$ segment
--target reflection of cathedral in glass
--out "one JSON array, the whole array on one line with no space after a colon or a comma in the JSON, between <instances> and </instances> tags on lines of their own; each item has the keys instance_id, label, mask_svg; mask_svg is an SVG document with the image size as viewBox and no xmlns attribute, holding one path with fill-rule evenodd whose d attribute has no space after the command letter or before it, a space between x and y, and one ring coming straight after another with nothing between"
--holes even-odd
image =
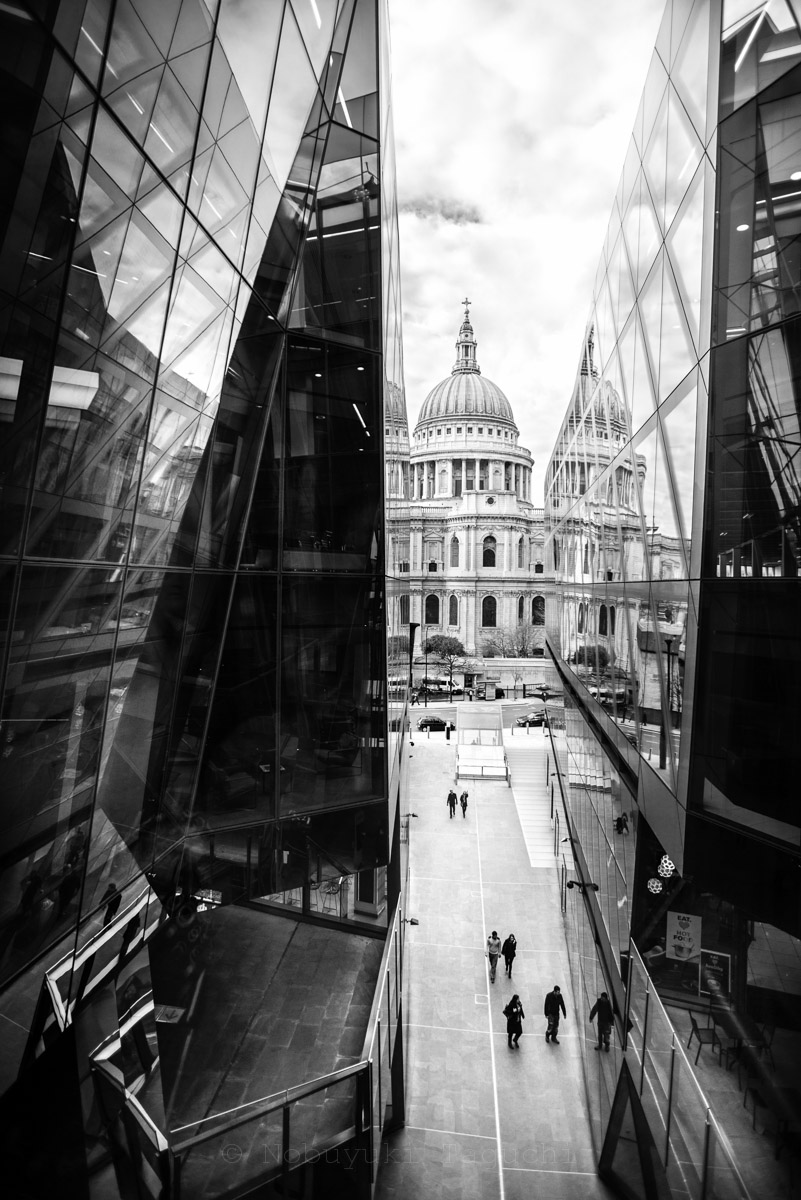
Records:
<instances>
[{"instance_id":1,"label":"reflection of cathedral in glass","mask_svg":"<svg viewBox=\"0 0 801 1200\"><path fill-rule=\"evenodd\" d=\"M19 1131L19 1194L40 1195L26 1138L74 1196L98 1186L138 1195L220 1196L288 1184L283 1145L364 1145L402 1105L401 1053L395 1055L398 951L404 693L386 697L387 657L408 663L408 605L385 557L385 527L404 536L408 445L401 365L397 237L384 5L368 0L253 6L185 0L119 5L3 6L0 18L12 128L4 170L0 379L3 614L0 929L0 1009L9 1025L0 1106ZM314 1195L337 1184L302 1154L291 1161ZM244 1156L236 1167L219 1156L231 1120ZM292 1105L274 1094L296 1088Z\"/></svg>"},{"instance_id":2,"label":"reflection of cathedral in glass","mask_svg":"<svg viewBox=\"0 0 801 1200\"><path fill-rule=\"evenodd\" d=\"M586 1061L589 1103L601 1135L597 1149L602 1176L636 1195L792 1195L798 1191L801 1114L801 902L798 729L801 724L799 549L801 366L799 355L801 272L801 6L668 0L604 241L577 377L546 476L546 549L556 578L546 634L565 714L552 728L570 825L568 866L593 887L565 899L574 991L590 1006L603 988L614 998L622 1044L614 1071Z\"/></svg>"}]
</instances>

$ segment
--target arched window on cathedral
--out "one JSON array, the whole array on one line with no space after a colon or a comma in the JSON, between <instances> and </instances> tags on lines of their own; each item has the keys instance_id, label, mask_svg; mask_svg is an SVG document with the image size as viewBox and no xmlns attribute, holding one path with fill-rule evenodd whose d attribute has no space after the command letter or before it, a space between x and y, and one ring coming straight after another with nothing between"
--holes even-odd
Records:
<instances>
[{"instance_id":1,"label":"arched window on cathedral","mask_svg":"<svg viewBox=\"0 0 801 1200\"><path fill-rule=\"evenodd\" d=\"M609 605L609 626L611 635L614 637L616 625L616 609L614 605Z\"/></svg>"},{"instance_id":2,"label":"arched window on cathedral","mask_svg":"<svg viewBox=\"0 0 801 1200\"><path fill-rule=\"evenodd\" d=\"M580 603L578 607L578 616L577 625L578 633L583 633L585 628L585 607L584 603Z\"/></svg>"},{"instance_id":3,"label":"arched window on cathedral","mask_svg":"<svg viewBox=\"0 0 801 1200\"><path fill-rule=\"evenodd\" d=\"M454 535L451 539L450 544L450 567L459 567L459 551L460 549L458 537Z\"/></svg>"},{"instance_id":4,"label":"arched window on cathedral","mask_svg":"<svg viewBox=\"0 0 801 1200\"><path fill-rule=\"evenodd\" d=\"M523 568L524 564L524 538L521 536L518 541L517 548L517 564L518 568Z\"/></svg>"},{"instance_id":5,"label":"arched window on cathedral","mask_svg":"<svg viewBox=\"0 0 801 1200\"><path fill-rule=\"evenodd\" d=\"M410 599L408 595L403 595L400 597L399 616L401 626L405 626L409 624L410 618Z\"/></svg>"},{"instance_id":6,"label":"arched window on cathedral","mask_svg":"<svg viewBox=\"0 0 801 1200\"><path fill-rule=\"evenodd\" d=\"M439 625L440 621L440 605L439 598L435 595L431 594L426 597L425 602L424 623L427 625Z\"/></svg>"},{"instance_id":7,"label":"arched window on cathedral","mask_svg":"<svg viewBox=\"0 0 801 1200\"><path fill-rule=\"evenodd\" d=\"M518 622L522 622L524 619L524 606L525 602L523 596L520 596L518 600Z\"/></svg>"},{"instance_id":8,"label":"arched window on cathedral","mask_svg":"<svg viewBox=\"0 0 801 1200\"><path fill-rule=\"evenodd\" d=\"M458 614L458 599L455 595L451 595L449 599L449 626L458 626L459 621Z\"/></svg>"},{"instance_id":9,"label":"arched window on cathedral","mask_svg":"<svg viewBox=\"0 0 801 1200\"><path fill-rule=\"evenodd\" d=\"M544 626L545 622L545 601L543 596L537 594L532 601L532 625L537 626Z\"/></svg>"},{"instance_id":10,"label":"arched window on cathedral","mask_svg":"<svg viewBox=\"0 0 801 1200\"><path fill-rule=\"evenodd\" d=\"M493 535L489 535L483 539L483 550L482 565L485 567L495 567L496 563L496 552L497 542Z\"/></svg>"},{"instance_id":11,"label":"arched window on cathedral","mask_svg":"<svg viewBox=\"0 0 801 1200\"><path fill-rule=\"evenodd\" d=\"M608 625L607 608L605 604L601 604L599 609L598 622L598 632L599 636L606 636L608 632Z\"/></svg>"},{"instance_id":12,"label":"arched window on cathedral","mask_svg":"<svg viewBox=\"0 0 801 1200\"><path fill-rule=\"evenodd\" d=\"M482 627L496 627L497 617L497 603L495 597L487 596L482 600Z\"/></svg>"}]
</instances>

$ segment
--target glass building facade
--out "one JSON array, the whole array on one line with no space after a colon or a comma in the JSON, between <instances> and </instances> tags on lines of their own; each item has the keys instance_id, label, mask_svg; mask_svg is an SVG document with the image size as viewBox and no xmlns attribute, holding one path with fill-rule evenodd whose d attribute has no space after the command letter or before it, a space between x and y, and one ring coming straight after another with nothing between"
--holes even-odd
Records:
<instances>
[{"instance_id":1,"label":"glass building facade","mask_svg":"<svg viewBox=\"0 0 801 1200\"><path fill-rule=\"evenodd\" d=\"M791 1195L798 1185L801 1118L801 823L799 755L801 400L801 254L801 8L794 2L748 4L727 0L670 0L666 7L603 247L572 396L546 476L546 536L557 596L547 611L549 649L566 701L554 737L571 828L573 868L593 887L565 893L575 986L589 1006L603 988L614 998L619 1036L613 1056L584 1056L602 1172L638 1195Z\"/></svg>"},{"instance_id":2,"label":"glass building facade","mask_svg":"<svg viewBox=\"0 0 801 1200\"><path fill-rule=\"evenodd\" d=\"M4 1016L0 1116L14 1146L7 1169L20 1195L49 1196L57 1176L71 1196L221 1196L304 1186L303 1195L334 1194L337 1160L319 1153L344 1144L368 1149L403 1105L400 1005L406 709L409 668L408 592L397 565L408 536L408 441L402 373L398 247L386 7L382 0L80 0L18 0L0 7L5 154L0 189L0 563L2 606L0 805L0 1012Z\"/></svg>"}]
</instances>

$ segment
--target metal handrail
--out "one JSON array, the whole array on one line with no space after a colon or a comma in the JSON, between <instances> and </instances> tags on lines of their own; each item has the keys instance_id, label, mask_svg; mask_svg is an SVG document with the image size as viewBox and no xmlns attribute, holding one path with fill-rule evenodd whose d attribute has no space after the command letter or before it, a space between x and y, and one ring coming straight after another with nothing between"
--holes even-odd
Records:
<instances>
[{"instance_id":1,"label":"metal handrail","mask_svg":"<svg viewBox=\"0 0 801 1200\"><path fill-rule=\"evenodd\" d=\"M179 1153L263 1115L297 1101L333 1085L347 1078L361 1074L369 1067L369 1061L363 1060L307 1082L216 1114L212 1114L170 1131L170 1136L209 1122L232 1116L231 1120L225 1121L213 1129L196 1134L179 1143L170 1143L172 1152Z\"/></svg>"}]
</instances>

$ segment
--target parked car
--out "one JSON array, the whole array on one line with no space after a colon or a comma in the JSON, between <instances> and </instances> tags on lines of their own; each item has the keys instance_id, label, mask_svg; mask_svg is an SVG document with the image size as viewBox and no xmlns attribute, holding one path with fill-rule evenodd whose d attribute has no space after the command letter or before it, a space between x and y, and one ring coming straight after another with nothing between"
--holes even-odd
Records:
<instances>
[{"instance_id":1,"label":"parked car","mask_svg":"<svg viewBox=\"0 0 801 1200\"><path fill-rule=\"evenodd\" d=\"M526 725L541 726L545 724L545 709L540 709L529 712L516 718L516 725L519 727L525 727Z\"/></svg>"},{"instance_id":2,"label":"parked car","mask_svg":"<svg viewBox=\"0 0 801 1200\"><path fill-rule=\"evenodd\" d=\"M561 692L546 685L537 685L532 690L532 695L544 700L546 700L561 697L562 693Z\"/></svg>"},{"instance_id":3,"label":"parked car","mask_svg":"<svg viewBox=\"0 0 801 1200\"><path fill-rule=\"evenodd\" d=\"M455 723L435 715L426 715L419 718L417 725L418 730L426 731L424 730L442 731L448 729L455 729Z\"/></svg>"}]
</instances>

